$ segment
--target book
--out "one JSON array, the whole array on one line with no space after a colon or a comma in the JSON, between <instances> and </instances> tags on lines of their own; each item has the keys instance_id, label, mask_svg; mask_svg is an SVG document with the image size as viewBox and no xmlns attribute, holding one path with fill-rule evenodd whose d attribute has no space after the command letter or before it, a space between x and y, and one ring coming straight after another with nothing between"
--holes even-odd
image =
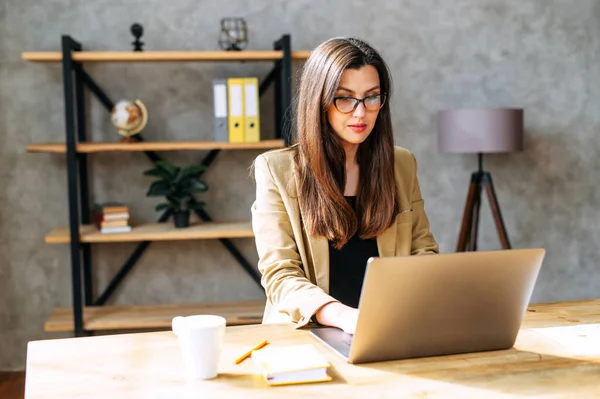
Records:
<instances>
[{"instance_id":1,"label":"book","mask_svg":"<svg viewBox=\"0 0 600 399\"><path fill-rule=\"evenodd\" d=\"M101 221L99 225L99 227L103 228L114 227L124 227L129 225L127 220L107 220L105 221Z\"/></svg>"},{"instance_id":2,"label":"book","mask_svg":"<svg viewBox=\"0 0 600 399\"><path fill-rule=\"evenodd\" d=\"M120 227L102 227L100 230L101 233L122 233L129 232L133 229L132 228L131 226L124 226Z\"/></svg>"},{"instance_id":3,"label":"book","mask_svg":"<svg viewBox=\"0 0 600 399\"><path fill-rule=\"evenodd\" d=\"M331 366L328 362L318 350L311 344L266 348L261 350L253 351L251 356L253 361L260 369L263 377L266 383L271 386L295 384L332 381L332 379L327 373L327 369Z\"/></svg>"},{"instance_id":4,"label":"book","mask_svg":"<svg viewBox=\"0 0 600 399\"><path fill-rule=\"evenodd\" d=\"M118 220L128 220L129 218L129 213L127 212L121 212L117 213L113 213L103 214L99 213L98 216L99 216L101 221Z\"/></svg>"},{"instance_id":5,"label":"book","mask_svg":"<svg viewBox=\"0 0 600 399\"><path fill-rule=\"evenodd\" d=\"M120 202L107 202L103 203L95 203L93 209L99 213L103 214L128 212L128 207Z\"/></svg>"}]
</instances>

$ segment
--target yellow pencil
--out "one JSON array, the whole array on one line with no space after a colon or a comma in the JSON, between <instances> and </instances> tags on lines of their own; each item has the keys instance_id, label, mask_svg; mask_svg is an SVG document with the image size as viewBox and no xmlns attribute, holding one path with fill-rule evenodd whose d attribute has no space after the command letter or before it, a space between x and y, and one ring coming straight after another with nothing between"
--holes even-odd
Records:
<instances>
[{"instance_id":1,"label":"yellow pencil","mask_svg":"<svg viewBox=\"0 0 600 399\"><path fill-rule=\"evenodd\" d=\"M251 355L254 350L257 350L263 347L269 343L267 342L269 341L265 340L256 345L251 349L247 352L242 355L235 360L235 364L239 364L240 363Z\"/></svg>"}]
</instances>

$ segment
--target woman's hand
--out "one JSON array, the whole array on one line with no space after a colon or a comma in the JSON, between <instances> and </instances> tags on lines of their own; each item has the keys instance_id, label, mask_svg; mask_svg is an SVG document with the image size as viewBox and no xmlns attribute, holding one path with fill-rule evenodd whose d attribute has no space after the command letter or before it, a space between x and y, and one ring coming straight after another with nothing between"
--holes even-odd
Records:
<instances>
[{"instance_id":1,"label":"woman's hand","mask_svg":"<svg viewBox=\"0 0 600 399\"><path fill-rule=\"evenodd\" d=\"M345 332L353 335L355 333L358 317L358 313L359 315L358 309L348 307L343 313L340 319L340 323L339 327Z\"/></svg>"},{"instance_id":2,"label":"woman's hand","mask_svg":"<svg viewBox=\"0 0 600 399\"><path fill-rule=\"evenodd\" d=\"M345 332L351 334L355 333L358 316L358 309L347 306L339 302L332 302L323 306L316 314L316 318L319 323L325 325L336 327L341 329Z\"/></svg>"}]
</instances>

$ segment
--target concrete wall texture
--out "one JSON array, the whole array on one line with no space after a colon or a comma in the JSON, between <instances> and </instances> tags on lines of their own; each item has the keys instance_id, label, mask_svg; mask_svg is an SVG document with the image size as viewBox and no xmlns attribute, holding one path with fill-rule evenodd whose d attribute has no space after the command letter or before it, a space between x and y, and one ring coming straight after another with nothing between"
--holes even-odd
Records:
<instances>
[{"instance_id":1,"label":"concrete wall texture","mask_svg":"<svg viewBox=\"0 0 600 399\"><path fill-rule=\"evenodd\" d=\"M144 24L145 50L216 50L220 17L239 16L249 21L250 49L269 49L282 34L291 33L293 50L310 49L332 36L352 35L365 39L379 49L391 68L396 90L391 101L396 143L412 150L419 161L419 175L432 229L444 252L454 252L470 174L476 167L476 156L440 154L436 146L436 111L448 107L523 107L525 111L525 152L486 156L485 167L492 172L510 239L516 248L545 246L548 253L531 302L597 297L600 290L600 238L599 189L600 156L600 2L596 0L478 0L266 1L156 1L8 0L0 3L0 304L0 369L24 368L27 340L62 337L43 332L43 324L53 307L71 305L69 246L44 244L44 236L55 226L68 223L65 155L33 154L24 151L27 144L65 140L61 64L33 64L21 60L21 51L60 50L60 34L70 34L88 50L131 50L129 27L134 21ZM151 119L143 135L149 140L209 140L212 134L211 79L230 76L265 76L272 65L266 63L154 63L145 64L88 64L87 69L113 100L140 97L148 107ZM264 295L217 240L153 243L110 304L142 304L259 299ZM151 165L142 153L101 153L90 156L92 200L118 200L130 204L133 223L156 220L153 208L159 199L144 197L151 179L141 173ZM205 178L211 189L202 197L207 203L207 211L217 220L248 220L255 190L247 169L258 151L222 151ZM136 244L93 245L95 284L102 289ZM94 97L87 95L90 139L101 141L119 140L105 111ZM483 204L480 249L500 249L487 202ZM200 152L170 152L164 157L181 165L202 159ZM253 239L236 239L235 243L253 264L257 261ZM261 103L267 133L273 101L271 91Z\"/></svg>"}]
</instances>

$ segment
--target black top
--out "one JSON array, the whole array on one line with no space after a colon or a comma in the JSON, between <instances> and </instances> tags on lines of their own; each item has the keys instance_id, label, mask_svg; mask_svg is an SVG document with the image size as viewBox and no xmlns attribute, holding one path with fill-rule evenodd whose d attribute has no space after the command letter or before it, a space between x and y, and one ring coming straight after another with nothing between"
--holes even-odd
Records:
<instances>
[{"instance_id":1,"label":"black top","mask_svg":"<svg viewBox=\"0 0 600 399\"><path fill-rule=\"evenodd\" d=\"M377 246L376 239L361 240L356 233L339 251L329 242L330 281L329 294L344 304L358 309L359 300L366 269L366 263L369 258L379 255ZM356 204L356 196L345 197L351 207L355 208Z\"/></svg>"}]
</instances>

